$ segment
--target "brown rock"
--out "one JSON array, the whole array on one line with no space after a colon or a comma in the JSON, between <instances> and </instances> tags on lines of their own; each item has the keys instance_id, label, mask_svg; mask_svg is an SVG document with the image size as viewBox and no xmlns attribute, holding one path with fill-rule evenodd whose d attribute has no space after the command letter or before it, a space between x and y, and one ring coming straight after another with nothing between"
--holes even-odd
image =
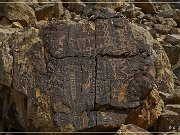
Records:
<instances>
[{"instance_id":1,"label":"brown rock","mask_svg":"<svg viewBox=\"0 0 180 135\"><path fill-rule=\"evenodd\" d=\"M4 132L5 126L4 128L4 124L2 120L0 120L0 132Z\"/></svg>"},{"instance_id":2,"label":"brown rock","mask_svg":"<svg viewBox=\"0 0 180 135\"><path fill-rule=\"evenodd\" d=\"M62 2L75 2L73 3L67 3L67 9L72 12L81 13L83 13L83 11L86 6L86 4L85 4L80 0L62 0Z\"/></svg>"},{"instance_id":3,"label":"brown rock","mask_svg":"<svg viewBox=\"0 0 180 135\"><path fill-rule=\"evenodd\" d=\"M35 9L35 14L38 21L43 20L44 20L48 21L52 19L53 11L53 5L51 5L47 4L49 5L44 5Z\"/></svg>"},{"instance_id":4,"label":"brown rock","mask_svg":"<svg viewBox=\"0 0 180 135\"><path fill-rule=\"evenodd\" d=\"M169 9L169 6L164 6L166 7L162 10L158 12L158 16L166 18L173 18L176 22L179 27L180 25L180 9L176 9L174 10L170 7ZM168 5L167 3L166 5Z\"/></svg>"},{"instance_id":5,"label":"brown rock","mask_svg":"<svg viewBox=\"0 0 180 135\"><path fill-rule=\"evenodd\" d=\"M164 34L164 35L169 34L170 30L171 32L172 26L159 24L155 24L154 30L155 29L157 33Z\"/></svg>"},{"instance_id":6,"label":"brown rock","mask_svg":"<svg viewBox=\"0 0 180 135\"><path fill-rule=\"evenodd\" d=\"M159 127L158 125L158 131L163 132L168 132L173 131L178 132L180 131L179 127L180 123L180 105L178 104L172 104L174 105L169 104L167 105L166 105L164 110L159 119L158 118L159 125L158 123Z\"/></svg>"},{"instance_id":7,"label":"brown rock","mask_svg":"<svg viewBox=\"0 0 180 135\"><path fill-rule=\"evenodd\" d=\"M156 9L154 5L151 0L136 0L134 1L139 3L135 3L136 6L142 8L142 10L143 12L148 14L152 14L156 13ZM144 2L146 3L143 3Z\"/></svg>"},{"instance_id":8,"label":"brown rock","mask_svg":"<svg viewBox=\"0 0 180 135\"><path fill-rule=\"evenodd\" d=\"M158 91L155 89L153 89L150 94L148 98L145 101L143 105L143 106L138 108L129 115L128 116L125 123L128 124L133 124L137 126L142 128L147 129L153 125L161 114L162 111L164 106L164 102L163 101L159 95Z\"/></svg>"},{"instance_id":9,"label":"brown rock","mask_svg":"<svg viewBox=\"0 0 180 135\"><path fill-rule=\"evenodd\" d=\"M166 106L166 104L180 104L180 92L176 92L172 94L165 93L163 92L159 92L159 93L163 100Z\"/></svg>"},{"instance_id":10,"label":"brown rock","mask_svg":"<svg viewBox=\"0 0 180 135\"><path fill-rule=\"evenodd\" d=\"M169 35L170 34L166 35L165 41L172 44L173 45L175 45L180 44L180 34L175 34Z\"/></svg>"},{"instance_id":11,"label":"brown rock","mask_svg":"<svg viewBox=\"0 0 180 135\"><path fill-rule=\"evenodd\" d=\"M173 18L165 18L163 23L162 21L162 24L168 25L173 27L177 27L177 23L175 22Z\"/></svg>"},{"instance_id":12,"label":"brown rock","mask_svg":"<svg viewBox=\"0 0 180 135\"><path fill-rule=\"evenodd\" d=\"M53 17L58 18L59 18L63 15L64 11L64 7L63 7L62 3L55 3L53 11Z\"/></svg>"},{"instance_id":13,"label":"brown rock","mask_svg":"<svg viewBox=\"0 0 180 135\"><path fill-rule=\"evenodd\" d=\"M28 25L31 25L35 23L36 21L36 19L35 14L33 9L26 4L24 3L20 3L16 4L18 3L11 4L3 3L4 4L0 4L0 18L5 16L6 17L12 22L17 22L17 21L24 27Z\"/></svg>"},{"instance_id":14,"label":"brown rock","mask_svg":"<svg viewBox=\"0 0 180 135\"><path fill-rule=\"evenodd\" d=\"M174 73L179 81L180 79L180 55L179 53L179 58L178 62L174 65L173 66L172 68Z\"/></svg>"},{"instance_id":15,"label":"brown rock","mask_svg":"<svg viewBox=\"0 0 180 135\"><path fill-rule=\"evenodd\" d=\"M8 101L2 102L7 104L4 112L12 112L3 114L3 120L7 122L6 127L18 129L22 131L76 131L89 129L90 130L96 129L100 127L104 130L108 128L116 128L128 121L132 121L130 116L139 116L133 122L141 125L148 121L146 128L152 125L159 115L160 115L163 103L158 94L163 85L169 93L171 89L171 81L169 75L172 71L168 71L169 65L167 58L159 44L155 45L155 40L151 37L145 37L151 35L145 30L140 30L137 26L133 26L124 18L115 13L107 13L98 12L95 21L82 21L81 23L71 22L52 21L46 28L40 27L40 32L34 28L28 28L12 34L10 38L0 46L3 55L0 60L3 58L2 64L0 69L5 75L0 77L1 81L6 77L6 82L2 81L3 87L0 96ZM13 94L4 93L5 91ZM12 63L14 64L5 66Z\"/></svg>"},{"instance_id":16,"label":"brown rock","mask_svg":"<svg viewBox=\"0 0 180 135\"><path fill-rule=\"evenodd\" d=\"M176 45L172 46L171 44L167 44L163 45L163 47L167 54L169 58L170 62L172 66L176 64L179 60L180 52L180 45Z\"/></svg>"},{"instance_id":17,"label":"brown rock","mask_svg":"<svg viewBox=\"0 0 180 135\"><path fill-rule=\"evenodd\" d=\"M7 26L7 25L11 25L11 22L8 18L4 17L0 20L0 25Z\"/></svg>"},{"instance_id":18,"label":"brown rock","mask_svg":"<svg viewBox=\"0 0 180 135\"><path fill-rule=\"evenodd\" d=\"M96 5L102 7L107 7L117 11L120 11L124 4L125 4L125 0L105 0L103 1L105 3L100 3ZM101 0L88 0L86 1L95 2L102 2ZM118 2L116 3L107 3L109 2Z\"/></svg>"},{"instance_id":19,"label":"brown rock","mask_svg":"<svg viewBox=\"0 0 180 135\"><path fill-rule=\"evenodd\" d=\"M127 124L129 125L122 125L118 131L116 135L131 135L129 134L134 135L153 135L151 133L143 129L132 124Z\"/></svg>"},{"instance_id":20,"label":"brown rock","mask_svg":"<svg viewBox=\"0 0 180 135\"><path fill-rule=\"evenodd\" d=\"M180 34L180 28L173 28L170 32L170 34Z\"/></svg>"}]
</instances>

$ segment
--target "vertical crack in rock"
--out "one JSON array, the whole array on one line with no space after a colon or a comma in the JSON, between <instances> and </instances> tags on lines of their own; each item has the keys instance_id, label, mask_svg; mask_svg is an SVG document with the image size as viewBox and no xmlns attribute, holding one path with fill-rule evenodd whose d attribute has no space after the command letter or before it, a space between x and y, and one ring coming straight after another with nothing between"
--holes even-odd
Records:
<instances>
[{"instance_id":1,"label":"vertical crack in rock","mask_svg":"<svg viewBox=\"0 0 180 135\"><path fill-rule=\"evenodd\" d=\"M42 43L34 37L31 29L27 29L25 37L25 42L19 42L11 38L11 44L15 43L15 47L19 47L20 52L13 52L13 72L15 72L15 76L12 83L15 82L12 86L18 91L20 91L30 98L33 99L31 105L25 106L27 108L28 116L31 120L31 124L27 119L29 128L34 125L35 129L32 130L47 130L51 131L55 129L57 131L77 131L85 129L89 129L99 127L104 128L115 128L124 123L126 118L133 109L139 108L152 90L151 84L156 82L152 78L153 74L149 69L154 70L153 59L147 57L149 54L147 45L144 42L138 43L133 36L130 26L125 18L122 17L111 18L97 19L93 22L87 21L80 23L75 22L71 23L52 22L45 28L43 30ZM14 36L23 36L24 32ZM22 37L16 40L24 40Z\"/></svg>"}]
</instances>

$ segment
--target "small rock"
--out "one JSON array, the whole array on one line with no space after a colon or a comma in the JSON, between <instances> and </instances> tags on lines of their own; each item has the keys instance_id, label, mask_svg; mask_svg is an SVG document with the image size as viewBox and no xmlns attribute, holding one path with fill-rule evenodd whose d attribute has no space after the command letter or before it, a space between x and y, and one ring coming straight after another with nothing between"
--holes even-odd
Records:
<instances>
[{"instance_id":1,"label":"small rock","mask_svg":"<svg viewBox=\"0 0 180 135\"><path fill-rule=\"evenodd\" d=\"M160 42L164 42L164 40L166 36L165 35L161 35L156 39Z\"/></svg>"},{"instance_id":2,"label":"small rock","mask_svg":"<svg viewBox=\"0 0 180 135\"><path fill-rule=\"evenodd\" d=\"M54 7L53 16L54 17L59 19L63 14L64 12L64 8L62 4L63 3L55 3Z\"/></svg>"},{"instance_id":3,"label":"small rock","mask_svg":"<svg viewBox=\"0 0 180 135\"><path fill-rule=\"evenodd\" d=\"M26 4L34 9L38 7L39 5L38 4L38 0L26 0L24 1L28 3Z\"/></svg>"},{"instance_id":4,"label":"small rock","mask_svg":"<svg viewBox=\"0 0 180 135\"><path fill-rule=\"evenodd\" d=\"M35 28L37 29L42 29L40 28L44 26L45 28L48 23L49 22L45 20L41 20L37 22ZM37 27L38 28L36 28L36 27Z\"/></svg>"},{"instance_id":5,"label":"small rock","mask_svg":"<svg viewBox=\"0 0 180 135\"><path fill-rule=\"evenodd\" d=\"M179 27L180 25L180 9L176 9L174 12L172 19L173 18L177 23Z\"/></svg>"},{"instance_id":6,"label":"small rock","mask_svg":"<svg viewBox=\"0 0 180 135\"><path fill-rule=\"evenodd\" d=\"M169 25L175 27L177 26L176 20L175 22L173 18L166 18L165 17L164 22L161 23L164 24Z\"/></svg>"},{"instance_id":7,"label":"small rock","mask_svg":"<svg viewBox=\"0 0 180 135\"><path fill-rule=\"evenodd\" d=\"M165 39L165 41L172 44L173 45L175 45L180 44L180 34L174 34L170 35L168 34Z\"/></svg>"},{"instance_id":8,"label":"small rock","mask_svg":"<svg viewBox=\"0 0 180 135\"><path fill-rule=\"evenodd\" d=\"M168 34L173 27L168 25L157 24L153 25L155 26L154 29L155 29L157 33L162 34Z\"/></svg>"},{"instance_id":9,"label":"small rock","mask_svg":"<svg viewBox=\"0 0 180 135\"><path fill-rule=\"evenodd\" d=\"M139 134L144 135L153 135L151 133L143 129L132 124L127 124L129 125L122 125L118 131L116 135L130 135L128 134L135 135L141 135Z\"/></svg>"},{"instance_id":10,"label":"small rock","mask_svg":"<svg viewBox=\"0 0 180 135\"><path fill-rule=\"evenodd\" d=\"M53 5L46 5L39 7L35 9L35 11L36 17L38 21L43 20L44 20L48 21L52 19L53 9Z\"/></svg>"},{"instance_id":11,"label":"small rock","mask_svg":"<svg viewBox=\"0 0 180 135\"><path fill-rule=\"evenodd\" d=\"M74 18L75 21L79 21L81 19L80 15L76 15Z\"/></svg>"},{"instance_id":12,"label":"small rock","mask_svg":"<svg viewBox=\"0 0 180 135\"><path fill-rule=\"evenodd\" d=\"M170 32L170 34L180 34L180 28L173 28Z\"/></svg>"},{"instance_id":13,"label":"small rock","mask_svg":"<svg viewBox=\"0 0 180 135\"><path fill-rule=\"evenodd\" d=\"M8 18L4 17L0 20L0 25L6 26L11 25L11 22Z\"/></svg>"},{"instance_id":14,"label":"small rock","mask_svg":"<svg viewBox=\"0 0 180 135\"><path fill-rule=\"evenodd\" d=\"M125 0L103 0L104 3L98 3L97 6L102 7L107 7L112 9L118 12L120 11L125 3ZM90 2L102 2L102 0L87 0ZM109 3L111 2L118 2L116 3Z\"/></svg>"},{"instance_id":15,"label":"small rock","mask_svg":"<svg viewBox=\"0 0 180 135\"><path fill-rule=\"evenodd\" d=\"M165 24L165 19L162 17L156 16L157 23L161 24Z\"/></svg>"},{"instance_id":16,"label":"small rock","mask_svg":"<svg viewBox=\"0 0 180 135\"><path fill-rule=\"evenodd\" d=\"M135 13L135 15L138 19L142 19L143 18L145 14L143 12L139 11L135 11L134 15Z\"/></svg>"},{"instance_id":17,"label":"small rock","mask_svg":"<svg viewBox=\"0 0 180 135\"><path fill-rule=\"evenodd\" d=\"M165 44L167 45L163 45L163 47L167 54L169 58L170 62L172 66L176 64L179 60L180 50L180 45L176 45L172 46L171 44Z\"/></svg>"},{"instance_id":18,"label":"small rock","mask_svg":"<svg viewBox=\"0 0 180 135\"><path fill-rule=\"evenodd\" d=\"M166 11L173 10L169 4L164 4L160 6L160 10Z\"/></svg>"},{"instance_id":19,"label":"small rock","mask_svg":"<svg viewBox=\"0 0 180 135\"><path fill-rule=\"evenodd\" d=\"M165 106L167 104L180 104L180 92L176 92L173 94L165 93L160 91L159 93L164 102Z\"/></svg>"},{"instance_id":20,"label":"small rock","mask_svg":"<svg viewBox=\"0 0 180 135\"><path fill-rule=\"evenodd\" d=\"M75 3L68 3L67 6L68 4L67 8L69 11L77 13L83 13L83 11L86 6L84 3L79 0L68 0L68 2L77 2ZM67 2L67 0L62 0L62 2Z\"/></svg>"},{"instance_id":21,"label":"small rock","mask_svg":"<svg viewBox=\"0 0 180 135\"><path fill-rule=\"evenodd\" d=\"M64 11L64 16L63 16L65 20L70 20L72 17L69 11L67 10Z\"/></svg>"},{"instance_id":22,"label":"small rock","mask_svg":"<svg viewBox=\"0 0 180 135\"><path fill-rule=\"evenodd\" d=\"M178 80L180 80L180 61L178 61L178 63L175 64L173 67L173 72L174 72L174 74L175 74ZM180 56L180 55L179 55ZM180 57L179 58L180 58Z\"/></svg>"},{"instance_id":23,"label":"small rock","mask_svg":"<svg viewBox=\"0 0 180 135\"><path fill-rule=\"evenodd\" d=\"M139 2L139 3L135 3L136 6L142 8L142 10L144 13L151 14L155 14L156 13L156 9L154 5L151 0L135 0L135 2ZM141 3L142 2L148 2L146 3Z\"/></svg>"},{"instance_id":24,"label":"small rock","mask_svg":"<svg viewBox=\"0 0 180 135\"><path fill-rule=\"evenodd\" d=\"M12 28L23 28L23 26L18 22L13 22L12 24Z\"/></svg>"},{"instance_id":25,"label":"small rock","mask_svg":"<svg viewBox=\"0 0 180 135\"><path fill-rule=\"evenodd\" d=\"M154 23L152 22L146 22L143 24L151 28L154 27Z\"/></svg>"},{"instance_id":26,"label":"small rock","mask_svg":"<svg viewBox=\"0 0 180 135\"><path fill-rule=\"evenodd\" d=\"M155 39L157 38L157 34L155 30L154 29L150 29L149 31L152 37Z\"/></svg>"}]
</instances>

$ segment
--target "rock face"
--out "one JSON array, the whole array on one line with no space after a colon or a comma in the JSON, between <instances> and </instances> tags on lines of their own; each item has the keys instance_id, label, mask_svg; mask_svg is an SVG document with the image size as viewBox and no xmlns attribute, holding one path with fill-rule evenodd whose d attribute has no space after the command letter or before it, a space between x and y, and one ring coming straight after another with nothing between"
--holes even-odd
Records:
<instances>
[{"instance_id":1,"label":"rock face","mask_svg":"<svg viewBox=\"0 0 180 135\"><path fill-rule=\"evenodd\" d=\"M136 38L138 35L138 28L133 28L126 19L117 14L101 12L105 10L101 10L96 13L96 19L93 21L85 21L81 23L70 23L53 21L46 27L42 27L38 30L33 28L28 28L22 31L17 32L13 34L5 41L3 41L0 50L3 52L0 61L2 66L0 71L4 73L0 79L3 86L0 91L5 94L1 96L1 100L7 97L2 113L7 112L17 112L15 113L7 113L3 115L2 119L6 121L5 126L8 128L13 128L22 131L78 131L87 129L102 128L116 128L128 121L133 121L129 118L134 115L138 116L142 115L145 116L151 114L152 116L147 119L149 125L144 128L148 128L157 118L161 112L163 105L157 91L161 85L166 85L167 90L171 88L168 80L166 71L162 74L165 75L164 84L157 76L161 70L157 65L162 63L157 59L157 50L153 49L151 41L142 37ZM149 107L152 108L146 113L141 113ZM133 122L138 124L138 119ZM138 125L143 127L143 123ZM162 52L159 52L159 56Z\"/></svg>"},{"instance_id":2,"label":"rock face","mask_svg":"<svg viewBox=\"0 0 180 135\"><path fill-rule=\"evenodd\" d=\"M110 0L117 3L95 3L91 0L58 0L21 0L21 2L29 2L18 4L0 4L0 131L92 131L114 131L120 128L121 131L138 132L147 130L162 131L170 131L174 130L178 131L179 122L180 84L180 49L179 9L174 9L174 6L169 4L155 4L148 0L133 0L136 2L147 2L145 3L125 3L125 0ZM41 3L58 1L60 3ZM78 3L61 3L64 2L72 2L74 1ZM102 2L99 0L95 0L95 2ZM126 20L123 15L129 19ZM11 0L16 2L19 0Z\"/></svg>"}]
</instances>

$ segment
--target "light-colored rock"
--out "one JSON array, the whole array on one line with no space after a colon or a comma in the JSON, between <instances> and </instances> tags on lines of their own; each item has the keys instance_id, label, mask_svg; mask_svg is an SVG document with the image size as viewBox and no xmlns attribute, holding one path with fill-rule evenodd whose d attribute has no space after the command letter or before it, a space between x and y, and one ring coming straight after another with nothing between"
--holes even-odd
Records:
<instances>
[{"instance_id":1,"label":"light-colored rock","mask_svg":"<svg viewBox=\"0 0 180 135\"><path fill-rule=\"evenodd\" d=\"M165 3L166 4L162 4L160 7L160 10L166 11L173 10L170 5Z\"/></svg>"},{"instance_id":2,"label":"light-colored rock","mask_svg":"<svg viewBox=\"0 0 180 135\"><path fill-rule=\"evenodd\" d=\"M13 22L12 24L12 28L23 28L23 26L18 22Z\"/></svg>"},{"instance_id":3,"label":"light-colored rock","mask_svg":"<svg viewBox=\"0 0 180 135\"><path fill-rule=\"evenodd\" d=\"M132 124L127 124L129 125L121 125L121 126L116 135L153 135L151 133L143 129Z\"/></svg>"},{"instance_id":4,"label":"light-colored rock","mask_svg":"<svg viewBox=\"0 0 180 135\"><path fill-rule=\"evenodd\" d=\"M36 19L35 14L33 9L26 4L24 3L16 3L12 4L2 3L4 4L0 4L0 17L6 16L4 17L6 17L12 22L17 22L17 21L24 27L28 25L31 25L35 23L36 21Z\"/></svg>"},{"instance_id":5,"label":"light-colored rock","mask_svg":"<svg viewBox=\"0 0 180 135\"><path fill-rule=\"evenodd\" d=\"M177 25L176 20L175 22L173 18L165 18L163 23L162 21L162 24L168 25L174 27L178 26Z\"/></svg>"},{"instance_id":6,"label":"light-colored rock","mask_svg":"<svg viewBox=\"0 0 180 135\"><path fill-rule=\"evenodd\" d=\"M173 65L172 69L177 78L177 80L179 80L180 82L180 52L179 54L179 58L178 62L174 65Z\"/></svg>"},{"instance_id":7,"label":"light-colored rock","mask_svg":"<svg viewBox=\"0 0 180 135\"><path fill-rule=\"evenodd\" d=\"M66 11L65 9L64 14L63 16L65 20L70 20L72 17L69 11L67 9Z\"/></svg>"},{"instance_id":8,"label":"light-colored rock","mask_svg":"<svg viewBox=\"0 0 180 135\"><path fill-rule=\"evenodd\" d=\"M180 9L175 9L174 11L171 7L170 9L169 6L166 6L166 8L160 11L159 11L157 15L161 17L168 18L173 18L176 22L179 27L180 25Z\"/></svg>"}]
</instances>

